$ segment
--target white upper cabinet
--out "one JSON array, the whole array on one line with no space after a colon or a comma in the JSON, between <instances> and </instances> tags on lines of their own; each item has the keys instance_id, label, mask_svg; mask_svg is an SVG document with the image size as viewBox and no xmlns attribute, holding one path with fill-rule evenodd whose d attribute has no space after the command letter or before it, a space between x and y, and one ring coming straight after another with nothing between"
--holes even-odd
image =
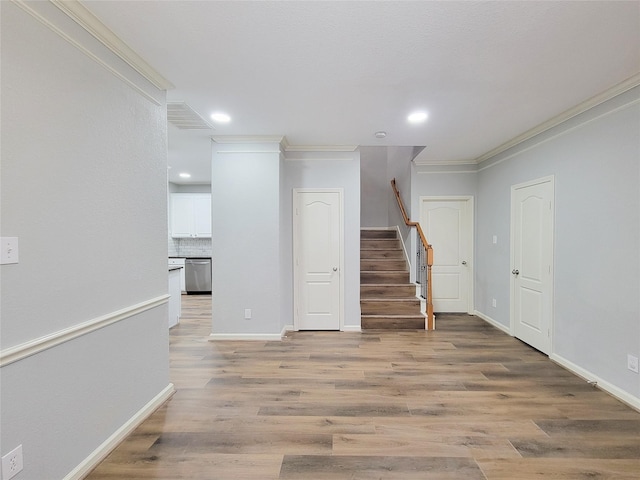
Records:
<instances>
[{"instance_id":1,"label":"white upper cabinet","mask_svg":"<svg viewBox=\"0 0 640 480\"><path fill-rule=\"evenodd\" d=\"M173 193L171 196L171 236L179 238L210 238L212 233L211 224L211 195L204 193Z\"/></svg>"}]
</instances>

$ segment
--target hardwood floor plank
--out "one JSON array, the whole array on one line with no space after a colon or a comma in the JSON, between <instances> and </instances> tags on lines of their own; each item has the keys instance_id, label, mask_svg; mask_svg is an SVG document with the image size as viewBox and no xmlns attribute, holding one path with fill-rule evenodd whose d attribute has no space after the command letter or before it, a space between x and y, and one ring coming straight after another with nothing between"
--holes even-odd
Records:
<instances>
[{"instance_id":1,"label":"hardwood floor plank","mask_svg":"<svg viewBox=\"0 0 640 480\"><path fill-rule=\"evenodd\" d=\"M289 332L282 341L208 341L211 325L211 298L206 296L184 296L182 321L170 331L170 370L177 392L126 439L87 478L91 480L149 480L390 479L529 480L533 478L565 479L640 479L640 413L632 409L555 364L544 355L471 315L439 315L437 331Z\"/></svg>"},{"instance_id":2,"label":"hardwood floor plank","mask_svg":"<svg viewBox=\"0 0 640 480\"><path fill-rule=\"evenodd\" d=\"M640 469L640 460L636 459L621 460L593 459L588 460L569 458L560 459L556 458L538 458L534 459L482 459L477 462L488 480L521 480L542 479L565 480L584 480L588 479L609 480L637 480Z\"/></svg>"},{"instance_id":3,"label":"hardwood floor plank","mask_svg":"<svg viewBox=\"0 0 640 480\"><path fill-rule=\"evenodd\" d=\"M420 479L441 480L458 479L479 480L485 478L476 463L471 459L464 458L434 457L396 457L374 456L300 456L286 455L283 460L279 478L283 479L310 480L341 480L348 479L359 480L370 479L393 480L407 480Z\"/></svg>"}]
</instances>

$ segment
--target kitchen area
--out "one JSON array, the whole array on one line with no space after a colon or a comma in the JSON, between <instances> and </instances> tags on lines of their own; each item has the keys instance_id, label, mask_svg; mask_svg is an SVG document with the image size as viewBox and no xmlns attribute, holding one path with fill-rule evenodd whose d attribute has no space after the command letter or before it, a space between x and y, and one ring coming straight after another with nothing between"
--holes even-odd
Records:
<instances>
[{"instance_id":1,"label":"kitchen area","mask_svg":"<svg viewBox=\"0 0 640 480\"><path fill-rule=\"evenodd\" d=\"M212 270L211 255L212 250L211 225L211 194L209 185L178 185L169 183L169 230L168 246L169 292L171 298L169 304L169 327L177 325L181 314L181 295L211 295Z\"/></svg>"},{"instance_id":2,"label":"kitchen area","mask_svg":"<svg viewBox=\"0 0 640 480\"><path fill-rule=\"evenodd\" d=\"M168 199L168 252L170 307L169 326L175 326L180 320L181 295L202 295L203 299L210 298L212 273L211 156L212 156L211 137L214 131L212 125L184 102L167 102L168 135Z\"/></svg>"}]
</instances>

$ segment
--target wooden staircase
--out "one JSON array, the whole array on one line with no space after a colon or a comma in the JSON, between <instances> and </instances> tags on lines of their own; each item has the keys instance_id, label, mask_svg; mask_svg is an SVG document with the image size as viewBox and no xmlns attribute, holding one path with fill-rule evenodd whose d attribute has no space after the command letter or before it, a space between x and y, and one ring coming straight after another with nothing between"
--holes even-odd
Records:
<instances>
[{"instance_id":1,"label":"wooden staircase","mask_svg":"<svg viewBox=\"0 0 640 480\"><path fill-rule=\"evenodd\" d=\"M409 278L410 274L401 244L396 230L361 230L360 248L361 256L361 329L425 329L425 317L421 312L420 300L416 296L416 288Z\"/></svg>"}]
</instances>

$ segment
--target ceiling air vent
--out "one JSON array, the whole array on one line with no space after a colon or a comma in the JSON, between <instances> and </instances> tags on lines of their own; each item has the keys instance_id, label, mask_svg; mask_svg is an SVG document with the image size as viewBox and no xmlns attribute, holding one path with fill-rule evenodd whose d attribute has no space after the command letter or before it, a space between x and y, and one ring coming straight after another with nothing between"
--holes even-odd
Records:
<instances>
[{"instance_id":1,"label":"ceiling air vent","mask_svg":"<svg viewBox=\"0 0 640 480\"><path fill-rule=\"evenodd\" d=\"M167 120L179 129L214 129L210 124L205 121L202 117L187 104L183 102L176 102L172 103L167 103Z\"/></svg>"}]
</instances>

